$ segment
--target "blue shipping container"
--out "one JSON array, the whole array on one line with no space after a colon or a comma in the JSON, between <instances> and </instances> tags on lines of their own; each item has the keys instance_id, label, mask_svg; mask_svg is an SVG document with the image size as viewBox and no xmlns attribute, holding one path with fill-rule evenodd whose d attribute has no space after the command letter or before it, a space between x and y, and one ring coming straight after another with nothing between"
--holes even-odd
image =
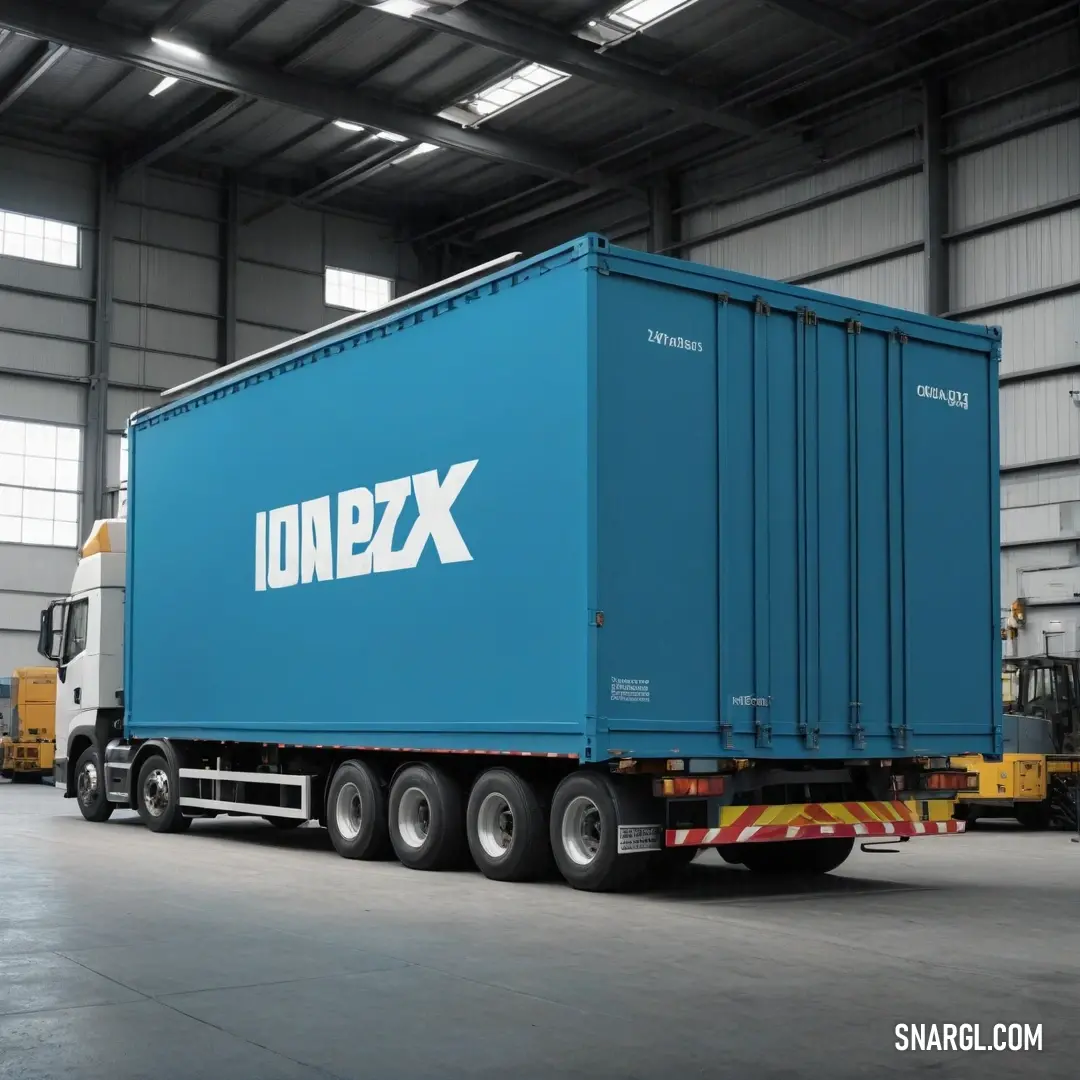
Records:
<instances>
[{"instance_id":1,"label":"blue shipping container","mask_svg":"<svg viewBox=\"0 0 1080 1080\"><path fill-rule=\"evenodd\" d=\"M549 753L592 760L686 756L835 760L998 751L999 741L997 328L952 323L617 247L592 235L361 328L344 329L135 418L131 434L126 676L126 734L308 745Z\"/></svg>"}]
</instances>

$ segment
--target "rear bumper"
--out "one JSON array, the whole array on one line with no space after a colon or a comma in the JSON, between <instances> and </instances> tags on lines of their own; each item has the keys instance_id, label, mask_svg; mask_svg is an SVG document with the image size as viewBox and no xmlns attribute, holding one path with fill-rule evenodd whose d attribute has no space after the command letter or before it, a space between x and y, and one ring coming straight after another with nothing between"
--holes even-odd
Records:
<instances>
[{"instance_id":1,"label":"rear bumper","mask_svg":"<svg viewBox=\"0 0 1080 1080\"><path fill-rule=\"evenodd\" d=\"M710 846L752 842L769 842L831 838L898 837L960 833L965 830L965 822L950 820L923 820L916 804L897 802L848 802L836 803L723 807L718 827L666 830L665 846Z\"/></svg>"}]
</instances>

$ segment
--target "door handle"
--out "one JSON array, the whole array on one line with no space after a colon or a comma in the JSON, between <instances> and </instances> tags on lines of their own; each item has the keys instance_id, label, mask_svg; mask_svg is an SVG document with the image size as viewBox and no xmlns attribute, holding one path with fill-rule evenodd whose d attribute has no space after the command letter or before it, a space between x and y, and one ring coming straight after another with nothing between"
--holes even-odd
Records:
<instances>
[{"instance_id":1,"label":"door handle","mask_svg":"<svg viewBox=\"0 0 1080 1080\"><path fill-rule=\"evenodd\" d=\"M73 692L74 704L81 704L81 687L76 687Z\"/></svg>"}]
</instances>

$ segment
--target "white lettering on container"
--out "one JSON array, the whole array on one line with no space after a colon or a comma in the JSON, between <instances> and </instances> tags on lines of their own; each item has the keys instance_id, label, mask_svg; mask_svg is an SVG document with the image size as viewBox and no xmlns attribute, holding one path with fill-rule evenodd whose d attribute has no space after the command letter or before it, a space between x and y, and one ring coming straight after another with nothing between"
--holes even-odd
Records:
<instances>
[{"instance_id":1,"label":"white lettering on container","mask_svg":"<svg viewBox=\"0 0 1080 1080\"><path fill-rule=\"evenodd\" d=\"M413 568L417 566L430 538L441 563L468 562L473 558L453 516L451 509L478 463L474 460L453 464L440 484L437 469L375 484L374 489L359 487L337 493L337 537L331 524L331 496L325 495L300 503L255 513L255 591ZM417 516L400 550L393 548L396 526L411 497L415 499ZM376 504L385 507L376 527Z\"/></svg>"},{"instance_id":2,"label":"white lettering on container","mask_svg":"<svg viewBox=\"0 0 1080 1080\"><path fill-rule=\"evenodd\" d=\"M679 336L670 335L664 332L653 329L647 329L648 341L664 347L694 352L704 352L704 345L702 341Z\"/></svg>"},{"instance_id":3,"label":"white lettering on container","mask_svg":"<svg viewBox=\"0 0 1080 1080\"><path fill-rule=\"evenodd\" d=\"M627 679L612 677L611 682L610 701L647 703L651 701L650 679Z\"/></svg>"},{"instance_id":4,"label":"white lettering on container","mask_svg":"<svg viewBox=\"0 0 1080 1080\"><path fill-rule=\"evenodd\" d=\"M952 408L969 409L969 393L937 387L926 384L920 384L917 388L917 395L922 398L940 401Z\"/></svg>"}]
</instances>

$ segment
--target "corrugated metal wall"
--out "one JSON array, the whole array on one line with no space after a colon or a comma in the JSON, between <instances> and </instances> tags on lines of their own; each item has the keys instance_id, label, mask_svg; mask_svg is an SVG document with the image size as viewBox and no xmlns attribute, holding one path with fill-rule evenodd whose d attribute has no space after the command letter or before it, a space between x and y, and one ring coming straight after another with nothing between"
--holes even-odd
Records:
<instances>
[{"instance_id":1,"label":"corrugated metal wall","mask_svg":"<svg viewBox=\"0 0 1080 1080\"><path fill-rule=\"evenodd\" d=\"M159 391L213 369L222 360L226 256L225 193L215 186L147 171L127 176L119 185L113 217L112 302L109 313L109 386L106 405L105 487L115 489L120 482L122 433L131 412L156 400ZM0 418L73 426L85 434L89 380L94 354L99 172L95 164L4 143L0 150L0 209L77 224L80 228L79 268L61 267L0 256ZM416 286L419 273L407 250L396 243L386 226L284 206L236 229L236 350L239 357L339 318L344 312L323 305L323 268L328 265L395 278L400 291ZM73 549L0 543L0 676L35 660L37 616L46 599L66 593L76 558ZM266 204L241 192L237 217L240 222Z\"/></svg>"},{"instance_id":2,"label":"corrugated metal wall","mask_svg":"<svg viewBox=\"0 0 1080 1080\"><path fill-rule=\"evenodd\" d=\"M1026 596L1029 607L1026 627L1010 648L1022 654L1045 649L1071 652L1080 648L1080 547L1074 538L1080 538L1080 412L1069 391L1080 389L1080 85L1075 70L1080 60L1080 46L1074 33L1052 38L1012 55L1008 64L986 64L955 78L950 89L950 143L961 151L952 155L950 304L961 318L1003 326L1000 403L1002 480L1002 603ZM1025 88L1035 78L1041 85Z\"/></svg>"},{"instance_id":3,"label":"corrugated metal wall","mask_svg":"<svg viewBox=\"0 0 1080 1080\"><path fill-rule=\"evenodd\" d=\"M722 197L718 204L702 206L681 215L681 252L691 260L843 293L859 298L921 310L926 302L921 245L923 238L923 182L919 139L911 132L868 154L850 158L814 174L740 198ZM714 181L707 169L691 173L683 183L683 200L693 206L709 198L705 193Z\"/></svg>"},{"instance_id":4,"label":"corrugated metal wall","mask_svg":"<svg viewBox=\"0 0 1080 1080\"><path fill-rule=\"evenodd\" d=\"M953 318L1003 326L1000 402L1002 479L1002 603L1027 595L1029 619L1016 647L1022 653L1042 649L1047 628L1051 649L1080 650L1080 567L1080 505L1080 393L1080 326L1080 44L1074 34L1062 34L954 74L944 86L944 158L948 163L948 307ZM681 254L695 260L793 281L863 299L925 311L927 306L926 205L921 101L880 106L829 139L844 158L843 162L735 199L723 186L733 162L689 172L682 180L683 203L694 207L681 215ZM863 154L849 154L872 131L896 131L897 137Z\"/></svg>"}]
</instances>

